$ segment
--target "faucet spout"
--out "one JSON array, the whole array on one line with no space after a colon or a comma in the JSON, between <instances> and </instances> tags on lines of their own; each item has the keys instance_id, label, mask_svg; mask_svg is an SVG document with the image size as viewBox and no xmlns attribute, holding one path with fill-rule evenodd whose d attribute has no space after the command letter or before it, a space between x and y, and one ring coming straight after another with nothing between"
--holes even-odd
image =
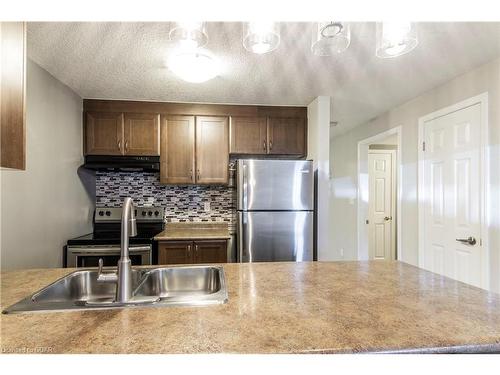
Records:
<instances>
[{"instance_id":1,"label":"faucet spout","mask_svg":"<svg viewBox=\"0 0 500 375\"><path fill-rule=\"evenodd\" d=\"M98 281L116 283L116 295L115 302L124 303L130 302L132 299L132 272L131 261L129 255L129 237L137 235L137 230L134 206L131 198L127 197L124 201L121 222L121 251L120 258L117 265L117 273L107 274L102 272L102 261L100 260L98 275Z\"/></svg>"},{"instance_id":2,"label":"faucet spout","mask_svg":"<svg viewBox=\"0 0 500 375\"><path fill-rule=\"evenodd\" d=\"M129 237L137 234L136 220L135 218L133 200L127 196L124 201L122 213L121 228L121 255L118 262L116 298L116 302L126 303L130 301L132 297L132 274L131 261L129 257Z\"/></svg>"}]
</instances>

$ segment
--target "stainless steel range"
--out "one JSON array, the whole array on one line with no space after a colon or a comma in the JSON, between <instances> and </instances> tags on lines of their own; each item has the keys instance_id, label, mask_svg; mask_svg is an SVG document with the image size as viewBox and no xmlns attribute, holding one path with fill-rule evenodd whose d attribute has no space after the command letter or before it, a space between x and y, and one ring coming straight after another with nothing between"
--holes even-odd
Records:
<instances>
[{"instance_id":1,"label":"stainless steel range","mask_svg":"<svg viewBox=\"0 0 500 375\"><path fill-rule=\"evenodd\" d=\"M65 267L98 267L99 259L103 259L103 266L116 266L117 262L120 257L120 240L122 208L113 208L97 207L94 213L93 226L93 232L67 241ZM154 236L164 230L164 208L158 207L139 207L134 210L137 222L137 236L130 238L129 255L133 265L149 265L155 262Z\"/></svg>"}]
</instances>

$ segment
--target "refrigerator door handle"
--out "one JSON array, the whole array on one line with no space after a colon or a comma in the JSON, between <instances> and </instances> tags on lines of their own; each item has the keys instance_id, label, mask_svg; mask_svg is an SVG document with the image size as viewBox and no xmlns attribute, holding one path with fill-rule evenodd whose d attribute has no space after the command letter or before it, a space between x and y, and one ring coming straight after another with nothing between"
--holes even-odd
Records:
<instances>
[{"instance_id":1,"label":"refrigerator door handle","mask_svg":"<svg viewBox=\"0 0 500 375\"><path fill-rule=\"evenodd\" d=\"M247 207L248 199L248 186L247 171L247 167L246 163L244 164L242 164L242 173L243 199L243 209L246 210L248 206Z\"/></svg>"},{"instance_id":2,"label":"refrigerator door handle","mask_svg":"<svg viewBox=\"0 0 500 375\"><path fill-rule=\"evenodd\" d=\"M246 213L242 212L239 212L238 215L238 249L238 260L240 263L246 260L247 259L243 259L246 258L247 254L245 246L245 237L246 217L245 219Z\"/></svg>"}]
</instances>

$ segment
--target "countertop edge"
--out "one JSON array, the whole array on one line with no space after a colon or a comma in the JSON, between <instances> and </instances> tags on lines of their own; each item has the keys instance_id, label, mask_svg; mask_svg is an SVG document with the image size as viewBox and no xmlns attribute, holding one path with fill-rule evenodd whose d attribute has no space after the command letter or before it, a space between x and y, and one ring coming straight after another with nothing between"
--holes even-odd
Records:
<instances>
[{"instance_id":1,"label":"countertop edge","mask_svg":"<svg viewBox=\"0 0 500 375\"><path fill-rule=\"evenodd\" d=\"M183 241L202 240L228 240L232 237L223 235L219 236L207 236L201 235L199 236L167 236L169 237L161 236L155 236L154 239L156 241Z\"/></svg>"},{"instance_id":2,"label":"countertop edge","mask_svg":"<svg viewBox=\"0 0 500 375\"><path fill-rule=\"evenodd\" d=\"M378 350L369 350L371 349L355 351L357 350L329 349L305 350L306 351L295 352L292 354L500 354L500 341L499 343L485 344L477 344L435 347L404 348L400 349Z\"/></svg>"}]
</instances>

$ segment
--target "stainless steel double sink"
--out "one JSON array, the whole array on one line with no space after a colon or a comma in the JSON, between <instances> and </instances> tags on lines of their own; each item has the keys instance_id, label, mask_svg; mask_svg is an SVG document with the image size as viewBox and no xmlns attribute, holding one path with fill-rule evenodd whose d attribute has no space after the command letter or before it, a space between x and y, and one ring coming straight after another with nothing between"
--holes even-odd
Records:
<instances>
[{"instance_id":1,"label":"stainless steel double sink","mask_svg":"<svg viewBox=\"0 0 500 375\"><path fill-rule=\"evenodd\" d=\"M226 303L228 299L223 267L218 266L183 266L179 267L145 268L133 268L132 277L134 302L124 304L115 302L116 285L97 281L98 270L78 270L56 281L4 310L3 313L9 314L13 313L70 310L88 310L152 306L150 307L171 306L200 306Z\"/></svg>"}]
</instances>

